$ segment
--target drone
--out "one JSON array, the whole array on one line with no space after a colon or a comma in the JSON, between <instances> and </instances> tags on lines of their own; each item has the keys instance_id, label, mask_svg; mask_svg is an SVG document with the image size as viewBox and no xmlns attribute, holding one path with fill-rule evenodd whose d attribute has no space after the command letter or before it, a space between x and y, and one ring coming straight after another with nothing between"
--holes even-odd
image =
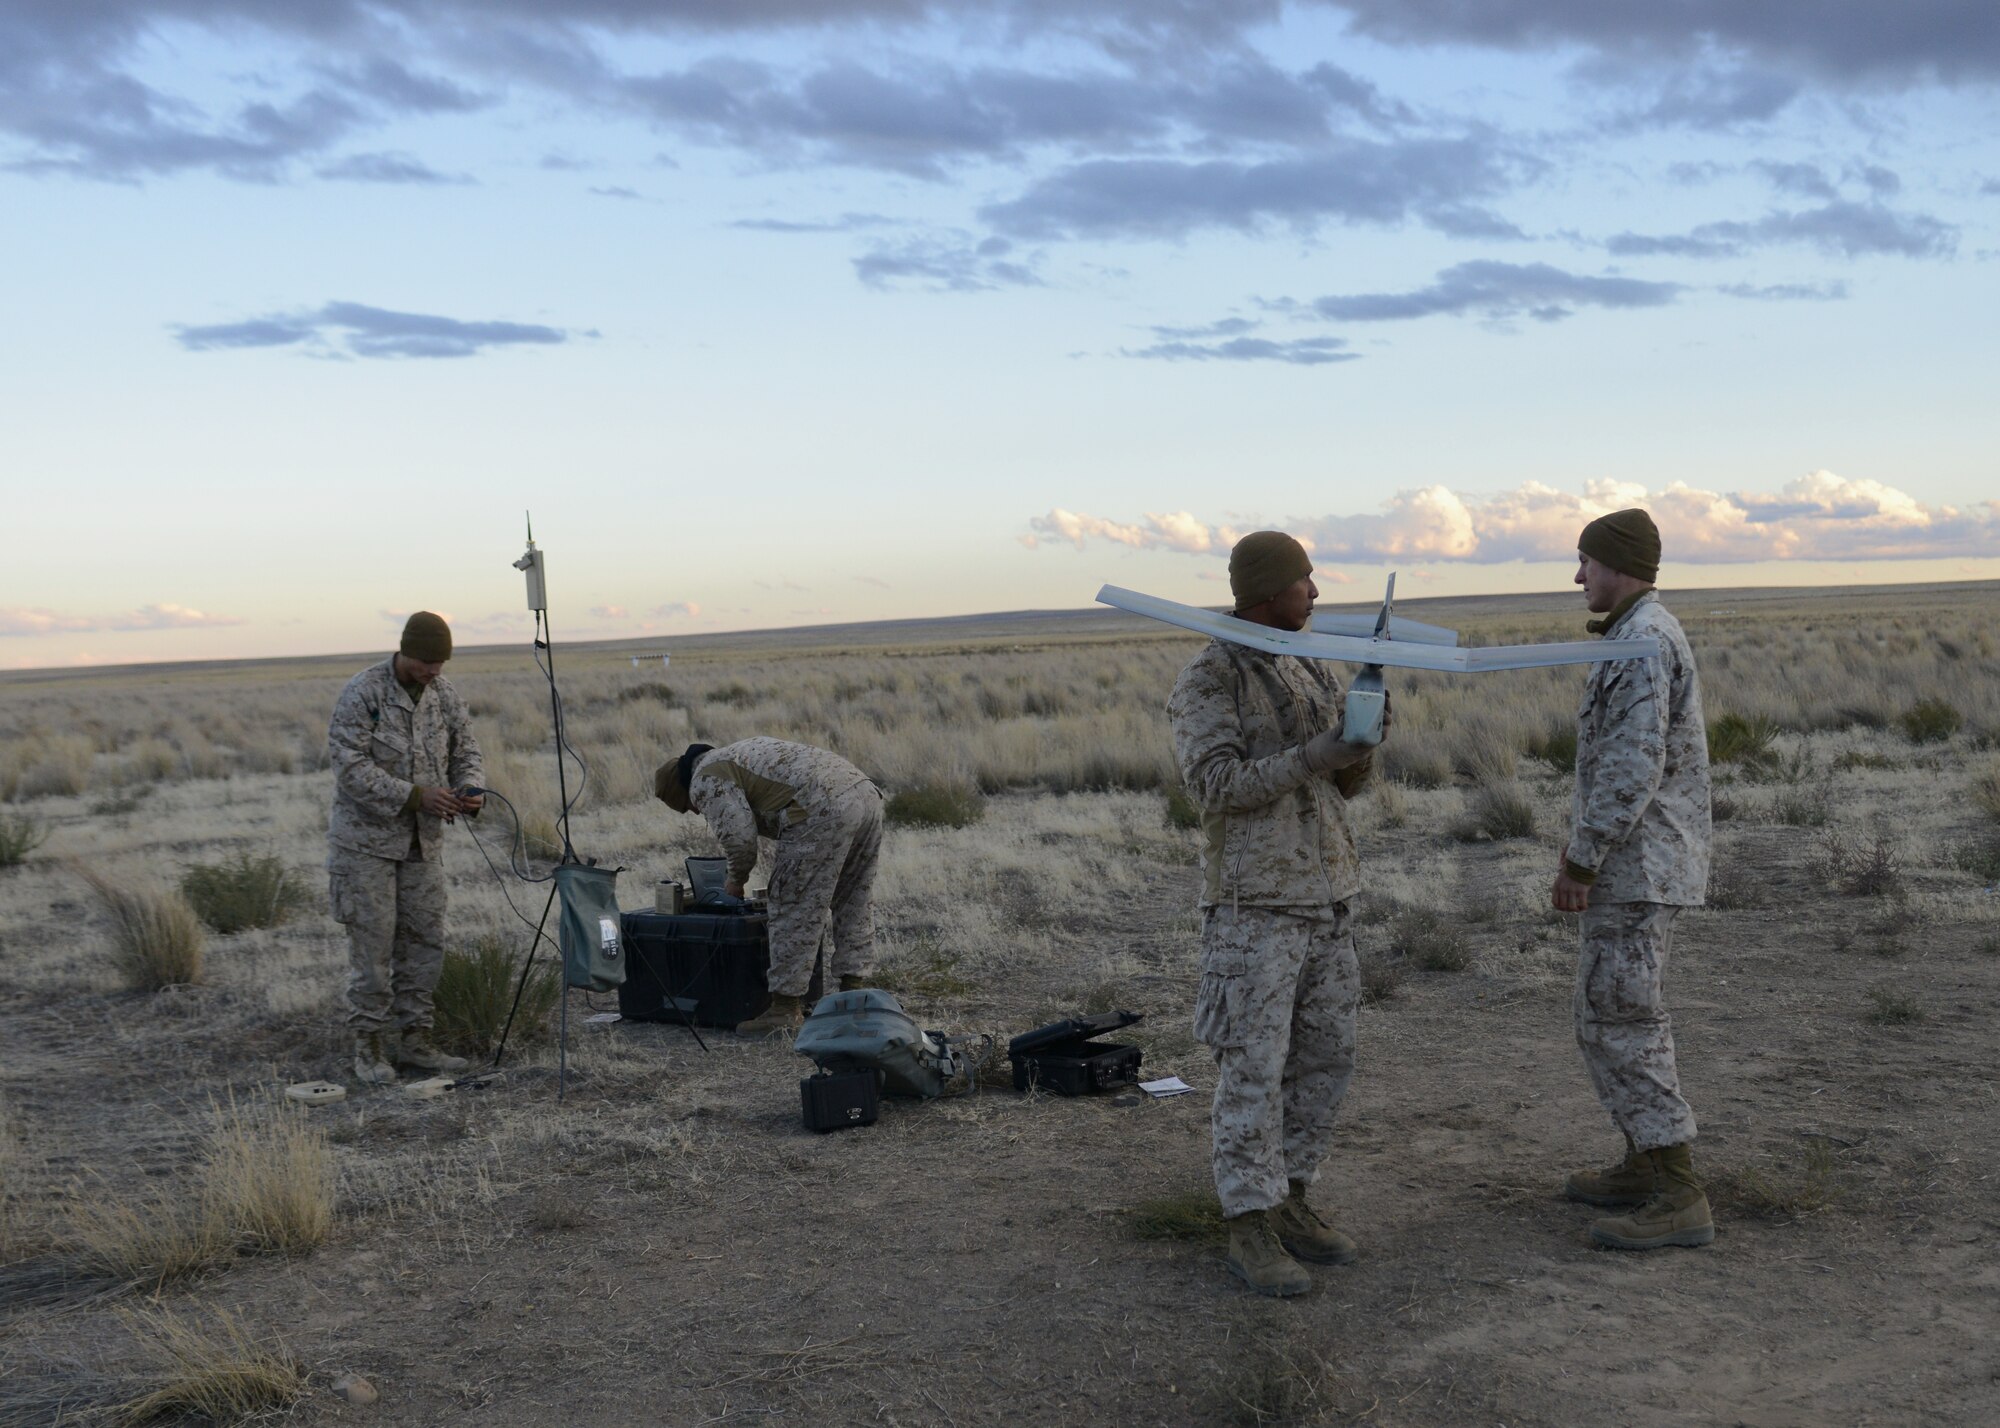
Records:
<instances>
[{"instance_id":1,"label":"drone","mask_svg":"<svg viewBox=\"0 0 2000 1428\"><path fill-rule=\"evenodd\" d=\"M1449 673L1476 673L1656 657L1662 652L1655 637L1460 648L1456 631L1393 615L1395 574L1390 573L1379 614L1315 614L1306 630L1290 631L1263 626L1225 614L1109 585L1100 588L1098 602L1209 636L1266 652L1359 664L1365 667L1347 693L1342 737L1353 744L1374 745L1382 740L1381 722L1386 703L1382 669L1390 667Z\"/></svg>"}]
</instances>

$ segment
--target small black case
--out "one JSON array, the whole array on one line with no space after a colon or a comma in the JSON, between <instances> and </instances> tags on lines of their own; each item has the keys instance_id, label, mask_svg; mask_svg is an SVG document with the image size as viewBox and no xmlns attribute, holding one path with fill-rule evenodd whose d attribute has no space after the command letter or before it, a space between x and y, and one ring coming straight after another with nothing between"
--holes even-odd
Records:
<instances>
[{"instance_id":1,"label":"small black case","mask_svg":"<svg viewBox=\"0 0 2000 1428\"><path fill-rule=\"evenodd\" d=\"M873 1069L834 1074L822 1073L806 1077L799 1082L805 1128L821 1133L873 1124L878 1119L879 1090L877 1073Z\"/></svg>"},{"instance_id":2,"label":"small black case","mask_svg":"<svg viewBox=\"0 0 2000 1428\"><path fill-rule=\"evenodd\" d=\"M1008 1050L1015 1090L1025 1092L1035 1085L1062 1095L1083 1095L1137 1083L1142 1053L1137 1046L1093 1040L1099 1035L1129 1027L1142 1019L1141 1014L1121 1010L1058 1022L1012 1038Z\"/></svg>"}]
</instances>

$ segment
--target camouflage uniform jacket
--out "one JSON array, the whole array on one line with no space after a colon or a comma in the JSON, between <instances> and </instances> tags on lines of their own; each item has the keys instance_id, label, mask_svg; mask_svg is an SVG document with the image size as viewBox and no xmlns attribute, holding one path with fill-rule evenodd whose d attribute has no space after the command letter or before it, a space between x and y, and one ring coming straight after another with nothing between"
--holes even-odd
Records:
<instances>
[{"instance_id":1,"label":"camouflage uniform jacket","mask_svg":"<svg viewBox=\"0 0 2000 1428\"><path fill-rule=\"evenodd\" d=\"M767 736L756 736L711 750L697 761L688 788L689 804L705 818L728 858L731 878L741 883L757 864L759 835L774 839L828 806L842 794L869 781L868 775L841 757L823 749Z\"/></svg>"},{"instance_id":2,"label":"camouflage uniform jacket","mask_svg":"<svg viewBox=\"0 0 2000 1428\"><path fill-rule=\"evenodd\" d=\"M1606 634L1606 638L1658 637L1662 652L1658 657L1607 661L1594 666L1581 701L1568 862L1597 876L1590 889L1593 903L1647 902L1683 906L1700 906L1705 899L1711 852L1710 780L1698 675L1685 633L1654 592L1642 595Z\"/></svg>"},{"instance_id":3,"label":"camouflage uniform jacket","mask_svg":"<svg viewBox=\"0 0 2000 1428\"><path fill-rule=\"evenodd\" d=\"M407 808L415 786L455 788L483 783L483 763L465 702L445 676L436 677L417 701L394 678L393 657L352 677L337 700L328 732L328 753L336 784L327 830L330 844L381 858L402 860L411 856L413 836L425 861L435 860L443 825L440 818Z\"/></svg>"},{"instance_id":4,"label":"camouflage uniform jacket","mask_svg":"<svg viewBox=\"0 0 2000 1428\"><path fill-rule=\"evenodd\" d=\"M1360 890L1358 855L1344 812L1344 801L1357 793L1369 777L1372 760L1320 779L1307 770L1299 747L1316 734L1339 725L1345 706L1340 684L1328 665L1214 640L1181 671L1168 702L1178 766L1185 788L1202 815L1204 883L1200 906L1316 907L1347 900Z\"/></svg>"}]
</instances>

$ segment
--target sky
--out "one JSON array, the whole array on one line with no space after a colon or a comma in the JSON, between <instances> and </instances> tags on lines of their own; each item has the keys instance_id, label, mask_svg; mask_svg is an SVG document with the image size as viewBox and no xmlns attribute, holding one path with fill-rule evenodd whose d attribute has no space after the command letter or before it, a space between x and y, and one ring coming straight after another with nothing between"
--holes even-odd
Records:
<instances>
[{"instance_id":1,"label":"sky","mask_svg":"<svg viewBox=\"0 0 2000 1428\"><path fill-rule=\"evenodd\" d=\"M1326 600L1363 600L1393 568L1405 596L1565 588L1579 526L1602 511L1643 504L1662 525L1667 587L2000 579L2000 435L1992 332L2000 301L2000 7L1968 0L1313 0L3 0L0 13L0 452L9 554L0 578L0 668L386 650L411 609L444 612L464 644L525 640L531 629L515 560L532 512L557 639L673 637L718 630L1087 605L1102 582L1219 605L1233 539L1275 525L1307 541Z\"/></svg>"}]
</instances>

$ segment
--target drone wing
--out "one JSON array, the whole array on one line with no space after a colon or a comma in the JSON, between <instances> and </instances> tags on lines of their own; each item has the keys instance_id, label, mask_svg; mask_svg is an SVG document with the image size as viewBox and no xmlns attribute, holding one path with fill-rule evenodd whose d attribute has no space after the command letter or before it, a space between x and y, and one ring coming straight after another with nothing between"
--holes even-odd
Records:
<instances>
[{"instance_id":1,"label":"drone wing","mask_svg":"<svg viewBox=\"0 0 2000 1428\"><path fill-rule=\"evenodd\" d=\"M1098 592L1098 602L1203 634L1249 647L1309 658L1454 673L1465 673L1589 663L1656 656L1661 652L1654 637L1475 648L1446 647L1438 643L1406 643L1308 631L1291 632L1274 629L1199 608L1108 585Z\"/></svg>"},{"instance_id":2,"label":"drone wing","mask_svg":"<svg viewBox=\"0 0 2000 1428\"><path fill-rule=\"evenodd\" d=\"M1387 626L1387 634L1390 641L1447 646L1455 646L1458 640L1457 631L1392 615ZM1362 614L1343 614L1328 613L1313 615L1309 627L1315 633L1373 639L1378 616Z\"/></svg>"}]
</instances>

